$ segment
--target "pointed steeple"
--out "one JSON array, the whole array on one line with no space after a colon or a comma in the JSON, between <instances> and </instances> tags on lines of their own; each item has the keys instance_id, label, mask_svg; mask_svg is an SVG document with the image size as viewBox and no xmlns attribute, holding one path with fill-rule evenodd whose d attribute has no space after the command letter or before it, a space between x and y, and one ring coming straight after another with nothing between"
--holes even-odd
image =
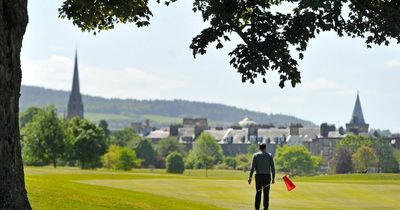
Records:
<instances>
[{"instance_id":1,"label":"pointed steeple","mask_svg":"<svg viewBox=\"0 0 400 210\"><path fill-rule=\"evenodd\" d=\"M72 89L71 94L76 94L80 95L80 91L79 78L78 66L77 49L75 52L75 58L74 69L73 78Z\"/></svg>"},{"instance_id":2,"label":"pointed steeple","mask_svg":"<svg viewBox=\"0 0 400 210\"><path fill-rule=\"evenodd\" d=\"M67 114L67 119L71 118L75 116L80 116L78 117L83 118L83 107L82 98L80 92L79 78L78 61L77 55L77 51L76 49L75 56L75 60L73 78L72 86L72 90L69 98Z\"/></svg>"},{"instance_id":3,"label":"pointed steeple","mask_svg":"<svg viewBox=\"0 0 400 210\"><path fill-rule=\"evenodd\" d=\"M359 96L359 92L357 90L357 96L355 104L351 118L350 123L350 124L363 125L365 124L365 122L362 110Z\"/></svg>"},{"instance_id":4,"label":"pointed steeple","mask_svg":"<svg viewBox=\"0 0 400 210\"><path fill-rule=\"evenodd\" d=\"M350 122L346 124L346 132L349 132L357 135L365 133L364 134L368 133L369 128L369 124L366 124L363 114L360 101L359 93L357 90L357 95L356 100L351 118Z\"/></svg>"}]
</instances>

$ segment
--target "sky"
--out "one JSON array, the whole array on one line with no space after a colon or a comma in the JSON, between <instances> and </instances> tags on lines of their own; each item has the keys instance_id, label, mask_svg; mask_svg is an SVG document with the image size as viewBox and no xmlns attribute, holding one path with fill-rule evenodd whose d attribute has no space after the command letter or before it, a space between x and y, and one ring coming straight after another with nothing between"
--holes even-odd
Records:
<instances>
[{"instance_id":1,"label":"sky","mask_svg":"<svg viewBox=\"0 0 400 210\"><path fill-rule=\"evenodd\" d=\"M59 19L57 10L63 1L57 0L28 1L29 22L24 39L21 58L23 76L22 84L61 90L71 90L75 49L77 49L80 75L80 87L83 94L112 98L153 99L181 99L217 103L268 113L277 113L293 115L319 124L324 122L333 123L338 127L344 126L350 119L358 90L365 119L371 128L389 129L393 132L400 132L400 45L376 46L368 50L362 39L340 38L329 32L318 35L316 39L311 40L303 60L298 63L303 82L292 89L289 83L282 90L278 85L279 81L277 72L268 72L267 85L259 81L255 84L241 82L241 77L229 63L228 53L242 40L233 35L232 42L226 44L224 49L216 50L214 46L209 47L207 54L194 58L189 47L192 38L208 25L202 22L201 15L191 10L191 1L179 1L168 7L152 3L151 8L154 16L149 27L136 28L134 24L118 25L114 30L102 32L96 35L81 31L68 20Z\"/></svg>"}]
</instances>

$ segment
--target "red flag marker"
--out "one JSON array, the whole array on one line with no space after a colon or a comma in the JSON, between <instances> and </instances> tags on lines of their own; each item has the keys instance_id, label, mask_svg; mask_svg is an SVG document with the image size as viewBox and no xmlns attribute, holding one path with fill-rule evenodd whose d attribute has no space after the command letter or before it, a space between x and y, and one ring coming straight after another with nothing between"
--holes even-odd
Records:
<instances>
[{"instance_id":1,"label":"red flag marker","mask_svg":"<svg viewBox=\"0 0 400 210\"><path fill-rule=\"evenodd\" d=\"M295 186L291 180L285 175L281 178L283 179L288 190L289 191L293 190L296 186Z\"/></svg>"}]
</instances>

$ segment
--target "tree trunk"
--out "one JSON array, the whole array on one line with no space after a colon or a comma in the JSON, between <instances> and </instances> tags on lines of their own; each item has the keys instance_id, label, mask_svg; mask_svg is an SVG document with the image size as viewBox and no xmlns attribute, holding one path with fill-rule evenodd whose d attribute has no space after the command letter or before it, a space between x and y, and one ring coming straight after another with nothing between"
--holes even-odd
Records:
<instances>
[{"instance_id":1,"label":"tree trunk","mask_svg":"<svg viewBox=\"0 0 400 210\"><path fill-rule=\"evenodd\" d=\"M20 53L22 45L22 41L28 21L27 6L27 0L0 0L0 209L31 209L25 188L24 175L21 153L18 116L19 112L19 101L21 81Z\"/></svg>"}]
</instances>

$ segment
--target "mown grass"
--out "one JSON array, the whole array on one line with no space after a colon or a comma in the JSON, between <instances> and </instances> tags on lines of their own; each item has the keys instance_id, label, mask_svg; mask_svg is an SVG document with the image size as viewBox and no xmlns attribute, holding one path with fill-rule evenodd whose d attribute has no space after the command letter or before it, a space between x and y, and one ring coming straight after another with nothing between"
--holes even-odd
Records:
<instances>
[{"instance_id":1,"label":"mown grass","mask_svg":"<svg viewBox=\"0 0 400 210\"><path fill-rule=\"evenodd\" d=\"M89 119L91 121L98 122L101 120L111 120L115 121L122 120L136 120L132 117L128 116L119 114L103 113L85 113L85 118Z\"/></svg>"},{"instance_id":2,"label":"mown grass","mask_svg":"<svg viewBox=\"0 0 400 210\"><path fill-rule=\"evenodd\" d=\"M187 170L184 175L175 175L167 174L162 170L139 169L128 172L116 172L101 170L82 170L74 168L60 168L56 169L48 168L25 167L29 198L34 209L203 209L252 209L253 203L254 186L249 186L246 181L247 173L239 171L209 170L206 178L204 170ZM350 175L318 176L312 177L296 177L292 179L298 188L288 193L283 182L279 180L271 187L271 196L270 209L397 209L400 204L398 197L400 193L400 174L352 174Z\"/></svg>"}]
</instances>

